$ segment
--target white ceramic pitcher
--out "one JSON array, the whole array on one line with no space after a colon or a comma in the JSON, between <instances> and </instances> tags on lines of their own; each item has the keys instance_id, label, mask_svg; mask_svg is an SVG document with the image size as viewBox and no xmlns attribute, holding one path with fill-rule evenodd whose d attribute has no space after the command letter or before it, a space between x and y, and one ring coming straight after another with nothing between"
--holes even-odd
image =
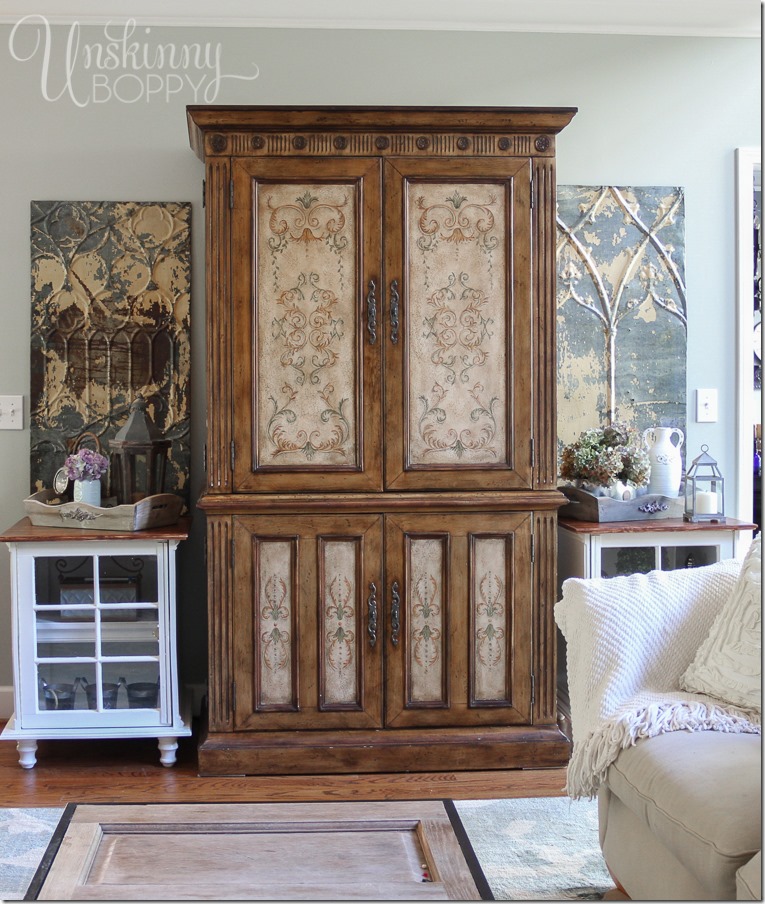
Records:
<instances>
[{"instance_id":1,"label":"white ceramic pitcher","mask_svg":"<svg viewBox=\"0 0 765 904\"><path fill-rule=\"evenodd\" d=\"M643 432L643 441L647 449L651 468L648 489L649 494L663 495L669 497L677 497L682 479L682 459L680 450L684 440L684 433L678 427L650 427ZM674 435L677 439L676 443L672 441Z\"/></svg>"}]
</instances>

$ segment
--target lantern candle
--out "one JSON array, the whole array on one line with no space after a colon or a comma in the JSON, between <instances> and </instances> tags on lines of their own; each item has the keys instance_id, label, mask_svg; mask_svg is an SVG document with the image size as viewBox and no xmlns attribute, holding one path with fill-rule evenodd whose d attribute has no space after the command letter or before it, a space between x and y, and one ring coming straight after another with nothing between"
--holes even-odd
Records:
<instances>
[{"instance_id":1,"label":"lantern candle","mask_svg":"<svg viewBox=\"0 0 765 904\"><path fill-rule=\"evenodd\" d=\"M695 510L697 514L714 514L718 512L718 497L716 492L702 491L697 491L695 495L695 501L696 503Z\"/></svg>"}]
</instances>

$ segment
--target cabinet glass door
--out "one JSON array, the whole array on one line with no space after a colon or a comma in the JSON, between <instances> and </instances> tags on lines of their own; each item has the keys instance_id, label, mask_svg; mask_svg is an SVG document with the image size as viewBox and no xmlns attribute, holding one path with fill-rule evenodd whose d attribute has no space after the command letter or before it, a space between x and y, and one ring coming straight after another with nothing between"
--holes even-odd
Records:
<instances>
[{"instance_id":1,"label":"cabinet glass door","mask_svg":"<svg viewBox=\"0 0 765 904\"><path fill-rule=\"evenodd\" d=\"M649 572L655 570L672 570L710 565L720 560L721 552L718 544L698 544L693 543L673 545L653 544L629 545L601 547L600 560L600 577L608 578L618 576Z\"/></svg>"},{"instance_id":2,"label":"cabinet glass door","mask_svg":"<svg viewBox=\"0 0 765 904\"><path fill-rule=\"evenodd\" d=\"M165 577L162 559L155 554L124 555L82 554L62 550L58 555L19 555L19 582L29 589L30 606L22 611L20 622L20 646L34 651L29 664L22 653L22 727L53 725L64 727L89 724L163 724L169 708L162 678L165 642L162 587Z\"/></svg>"}]
</instances>

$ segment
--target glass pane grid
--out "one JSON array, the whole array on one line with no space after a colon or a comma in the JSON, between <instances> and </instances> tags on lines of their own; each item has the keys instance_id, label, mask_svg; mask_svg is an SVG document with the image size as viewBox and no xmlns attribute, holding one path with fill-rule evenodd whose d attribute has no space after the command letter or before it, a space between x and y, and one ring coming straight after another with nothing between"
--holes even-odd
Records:
<instances>
[{"instance_id":1,"label":"glass pane grid","mask_svg":"<svg viewBox=\"0 0 765 904\"><path fill-rule=\"evenodd\" d=\"M159 709L161 705L160 686L160 668L157 660L143 663L123 660L107 663L83 663L74 661L38 663L38 712L80 710L103 711L125 709Z\"/></svg>"},{"instance_id":2,"label":"glass pane grid","mask_svg":"<svg viewBox=\"0 0 765 904\"><path fill-rule=\"evenodd\" d=\"M622 575L627 575L640 573L644 574L657 569L657 546L622 546L603 548L601 552L601 577L607 578Z\"/></svg>"},{"instance_id":3,"label":"glass pane grid","mask_svg":"<svg viewBox=\"0 0 765 904\"><path fill-rule=\"evenodd\" d=\"M698 567L713 564L720 560L720 551L718 546L696 545L680 545L663 548L661 552L662 564L662 570L673 570Z\"/></svg>"},{"instance_id":4,"label":"glass pane grid","mask_svg":"<svg viewBox=\"0 0 765 904\"><path fill-rule=\"evenodd\" d=\"M147 663L151 662L156 663L160 661L158 656L134 656L116 655L114 656L102 656L98 661L107 664L118 663L122 662L129 663Z\"/></svg>"},{"instance_id":5,"label":"glass pane grid","mask_svg":"<svg viewBox=\"0 0 765 904\"><path fill-rule=\"evenodd\" d=\"M34 660L36 664L78 664L95 663L99 661L94 657L38 657Z\"/></svg>"},{"instance_id":6,"label":"glass pane grid","mask_svg":"<svg viewBox=\"0 0 765 904\"><path fill-rule=\"evenodd\" d=\"M37 679L37 712L48 714L60 711L103 712L113 710L142 709L157 711L161 709L160 681L161 665L159 579L160 566L156 555L92 555L35 556L33 565L32 626L34 634L34 663Z\"/></svg>"}]
</instances>

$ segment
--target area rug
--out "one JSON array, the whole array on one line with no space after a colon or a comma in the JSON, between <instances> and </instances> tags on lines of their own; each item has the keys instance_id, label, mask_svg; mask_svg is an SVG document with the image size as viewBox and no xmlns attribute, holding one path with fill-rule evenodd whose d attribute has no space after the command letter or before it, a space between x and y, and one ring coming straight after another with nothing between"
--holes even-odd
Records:
<instances>
[{"instance_id":1,"label":"area rug","mask_svg":"<svg viewBox=\"0 0 765 904\"><path fill-rule=\"evenodd\" d=\"M613 885L600 852L597 833L597 804L593 801L571 801L566 797L456 801L455 806L494 898L498 900L599 900ZM0 900L22 900L64 810L58 808L10 809L0 807Z\"/></svg>"},{"instance_id":2,"label":"area rug","mask_svg":"<svg viewBox=\"0 0 765 904\"><path fill-rule=\"evenodd\" d=\"M44 855L58 823L63 813L63 808L0 808L0 900L22 900L25 893Z\"/></svg>"},{"instance_id":3,"label":"area rug","mask_svg":"<svg viewBox=\"0 0 765 904\"><path fill-rule=\"evenodd\" d=\"M598 837L597 801L582 800L574 801L566 797L455 801L455 806L494 896L496 900L601 900L606 892L614 887L601 853Z\"/></svg>"}]
</instances>

